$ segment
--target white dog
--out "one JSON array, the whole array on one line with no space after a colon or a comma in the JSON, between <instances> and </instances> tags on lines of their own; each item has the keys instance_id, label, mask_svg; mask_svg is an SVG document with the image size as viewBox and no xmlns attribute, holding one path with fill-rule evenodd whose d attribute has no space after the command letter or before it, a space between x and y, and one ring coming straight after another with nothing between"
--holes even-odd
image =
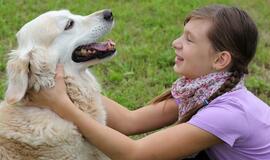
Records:
<instances>
[{"instance_id":1,"label":"white dog","mask_svg":"<svg viewBox=\"0 0 270 160\"><path fill-rule=\"evenodd\" d=\"M113 56L116 52L114 44L111 40L99 43L96 41L103 35L110 31L113 25L113 16L111 10L105 10L99 11L87 16L81 16L72 14L65 9L60 11L51 11L41 15L23 26L17 34L18 48L10 53L10 58L7 65L8 81L8 87L6 92L5 99L0 106L0 160L30 160L34 159L43 160L104 160L108 158L84 139L75 126L71 123L62 119L50 110L31 106L25 106L26 102L31 98L29 93L34 91L38 92L42 88L49 88L55 85L54 79L56 64L59 62L64 64L65 74L65 79L68 94L75 105L101 123L105 125L106 117L105 108L102 106L99 86L94 76L88 71L87 67L98 63Z\"/></svg>"}]
</instances>

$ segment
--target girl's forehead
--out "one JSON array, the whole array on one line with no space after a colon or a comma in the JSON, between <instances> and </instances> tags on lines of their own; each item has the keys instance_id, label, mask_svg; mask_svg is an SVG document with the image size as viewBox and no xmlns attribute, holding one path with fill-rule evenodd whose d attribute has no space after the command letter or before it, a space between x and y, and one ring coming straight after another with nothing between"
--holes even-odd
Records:
<instances>
[{"instance_id":1,"label":"girl's forehead","mask_svg":"<svg viewBox=\"0 0 270 160\"><path fill-rule=\"evenodd\" d=\"M205 36L208 32L211 26L211 22L209 20L201 19L190 19L190 20L184 27L184 32L189 32L196 37Z\"/></svg>"}]
</instances>

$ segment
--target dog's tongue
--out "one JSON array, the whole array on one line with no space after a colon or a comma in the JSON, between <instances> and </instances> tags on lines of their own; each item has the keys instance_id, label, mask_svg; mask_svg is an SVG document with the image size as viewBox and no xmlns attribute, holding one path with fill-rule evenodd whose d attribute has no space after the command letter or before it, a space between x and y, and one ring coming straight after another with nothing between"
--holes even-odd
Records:
<instances>
[{"instance_id":1,"label":"dog's tongue","mask_svg":"<svg viewBox=\"0 0 270 160\"><path fill-rule=\"evenodd\" d=\"M93 43L91 44L91 48L96 50L99 51L104 51L113 50L115 47L115 43L111 40L107 40L109 41L98 43Z\"/></svg>"}]
</instances>

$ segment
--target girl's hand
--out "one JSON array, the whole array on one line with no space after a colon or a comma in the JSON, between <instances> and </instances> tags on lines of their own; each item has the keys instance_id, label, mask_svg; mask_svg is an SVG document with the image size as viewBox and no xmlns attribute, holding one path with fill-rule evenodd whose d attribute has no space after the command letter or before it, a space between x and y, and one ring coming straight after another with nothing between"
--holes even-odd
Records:
<instances>
[{"instance_id":1,"label":"girl's hand","mask_svg":"<svg viewBox=\"0 0 270 160\"><path fill-rule=\"evenodd\" d=\"M66 86L64 80L64 69L62 64L58 64L56 68L56 72L55 79L56 83L54 87L52 88L41 89L38 93L29 93L31 94L30 99L30 101L28 105L33 105L41 107L48 107L53 110L55 110L57 106L58 107L63 107L66 102L70 100L67 94L66 90Z\"/></svg>"}]
</instances>

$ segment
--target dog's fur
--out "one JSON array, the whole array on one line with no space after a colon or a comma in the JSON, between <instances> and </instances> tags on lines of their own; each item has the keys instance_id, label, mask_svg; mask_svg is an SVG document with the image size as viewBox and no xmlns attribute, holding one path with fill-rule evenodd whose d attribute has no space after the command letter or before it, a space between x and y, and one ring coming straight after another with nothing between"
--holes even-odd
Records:
<instances>
[{"instance_id":1,"label":"dog's fur","mask_svg":"<svg viewBox=\"0 0 270 160\"><path fill-rule=\"evenodd\" d=\"M75 105L101 123L105 125L106 117L105 109L101 102L99 85L94 77L86 67L96 64L108 58L97 58L87 61L79 63L72 61L72 54L77 46L94 42L106 33L110 31L113 25L113 21L108 21L104 20L104 10L96 12L87 16L81 16L72 14L66 10L46 12L23 26L17 34L18 48L10 53L9 60L7 65L8 81L8 87L6 92L5 99L0 106L0 160L30 160L34 159L43 160L58 160L62 159L69 160L104 160L108 158L84 139L75 126L71 123L62 119L52 111L32 106L25 106L30 97L30 93L37 92L42 88L49 88L55 85L54 79L56 64L59 62L64 64L65 74L65 79L68 94ZM71 29L65 30L66 25L70 19L74 20L74 25Z\"/></svg>"}]
</instances>

